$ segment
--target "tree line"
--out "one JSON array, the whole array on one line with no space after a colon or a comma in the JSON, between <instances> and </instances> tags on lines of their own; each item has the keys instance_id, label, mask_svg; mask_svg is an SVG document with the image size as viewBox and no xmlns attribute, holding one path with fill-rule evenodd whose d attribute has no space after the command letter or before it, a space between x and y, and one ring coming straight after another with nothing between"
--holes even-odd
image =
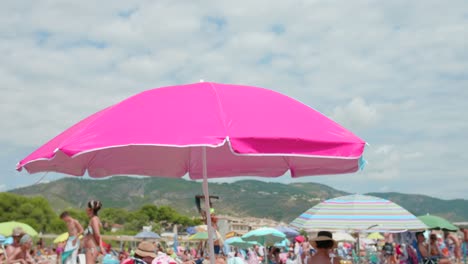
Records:
<instances>
[{"instance_id":1,"label":"tree line","mask_svg":"<svg viewBox=\"0 0 468 264\"><path fill-rule=\"evenodd\" d=\"M115 234L122 234L133 235L141 231L143 226L152 226L152 230L158 233L171 228L177 224L180 230L187 227L201 224L200 218L193 218L180 214L173 208L169 206L158 206L147 204L134 211L130 211L120 208L104 208L99 212L99 216L103 225L104 230L104 234L110 234L113 226L117 224L123 227ZM59 217L60 212L54 211L47 200L42 196L29 197L8 193L0 193L0 222L14 221L21 222L28 224L38 232L59 234L66 231L66 225ZM85 227L89 220L84 209L70 208L65 209Z\"/></svg>"}]
</instances>

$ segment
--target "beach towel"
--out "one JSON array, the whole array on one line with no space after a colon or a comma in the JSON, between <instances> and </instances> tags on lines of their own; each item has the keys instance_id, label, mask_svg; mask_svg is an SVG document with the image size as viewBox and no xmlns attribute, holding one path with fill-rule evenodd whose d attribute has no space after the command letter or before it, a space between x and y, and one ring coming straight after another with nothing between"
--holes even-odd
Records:
<instances>
[{"instance_id":1,"label":"beach towel","mask_svg":"<svg viewBox=\"0 0 468 264\"><path fill-rule=\"evenodd\" d=\"M80 240L78 239L75 245L73 245L73 242L76 238L76 236L70 236L67 241L66 245L62 254L62 263L67 264L76 264L77 260L78 252L80 244Z\"/></svg>"}]
</instances>

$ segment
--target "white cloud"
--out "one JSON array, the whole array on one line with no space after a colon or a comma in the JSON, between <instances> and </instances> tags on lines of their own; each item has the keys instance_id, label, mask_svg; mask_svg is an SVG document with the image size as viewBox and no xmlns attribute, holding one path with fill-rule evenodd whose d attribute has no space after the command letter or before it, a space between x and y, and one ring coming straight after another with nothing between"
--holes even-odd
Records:
<instances>
[{"instance_id":1,"label":"white cloud","mask_svg":"<svg viewBox=\"0 0 468 264\"><path fill-rule=\"evenodd\" d=\"M376 124L379 118L379 115L376 108L372 106L367 104L362 98L358 97L353 99L345 106L336 106L331 116L334 120L346 127L352 128L361 127L367 127Z\"/></svg>"},{"instance_id":2,"label":"white cloud","mask_svg":"<svg viewBox=\"0 0 468 264\"><path fill-rule=\"evenodd\" d=\"M466 99L468 95L468 38L468 19L464 12L468 7L467 1L417 1L357 2L315 1L219 1L215 2L133 1L66 2L51 0L30 3L10 0L3 2L0 11L0 92L0 115L1 123L0 144L23 150L36 147L87 115L145 89L179 83L196 82L200 80L249 84L271 88L298 99L335 119L371 144L366 153L369 163L364 171L352 176L351 187L362 190L378 190L383 181L388 190L413 190L408 186L417 185L421 192L448 197L457 194L468 199L457 183L466 179L464 171L467 147L464 132L468 130ZM448 194L420 183L439 179L440 174L456 183L447 184ZM342 183L347 175L327 180L338 186ZM28 153L17 152L11 159L17 161ZM8 181L8 188L16 183Z\"/></svg>"}]
</instances>

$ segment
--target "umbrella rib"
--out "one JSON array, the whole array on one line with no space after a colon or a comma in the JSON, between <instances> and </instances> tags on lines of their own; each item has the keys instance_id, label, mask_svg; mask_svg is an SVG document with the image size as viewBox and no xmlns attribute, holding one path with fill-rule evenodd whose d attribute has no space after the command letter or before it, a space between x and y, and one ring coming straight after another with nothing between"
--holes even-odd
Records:
<instances>
[{"instance_id":1,"label":"umbrella rib","mask_svg":"<svg viewBox=\"0 0 468 264\"><path fill-rule=\"evenodd\" d=\"M228 137L229 137L227 124L226 123L226 117L225 119L226 114L222 105L221 100L219 96L218 91L214 84L215 83L209 82L208 83L212 89L215 95L217 104L219 110L218 115L222 123L224 130L225 134L225 138Z\"/></svg>"}]
</instances>

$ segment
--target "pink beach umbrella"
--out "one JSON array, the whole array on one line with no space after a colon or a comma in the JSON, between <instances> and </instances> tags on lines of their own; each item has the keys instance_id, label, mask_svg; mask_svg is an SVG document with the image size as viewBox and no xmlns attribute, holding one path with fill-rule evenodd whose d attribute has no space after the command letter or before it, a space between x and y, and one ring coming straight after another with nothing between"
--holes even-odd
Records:
<instances>
[{"instance_id":1,"label":"pink beach umbrella","mask_svg":"<svg viewBox=\"0 0 468 264\"><path fill-rule=\"evenodd\" d=\"M82 177L86 172L91 177L99 178L114 175L139 175L178 178L188 174L191 179L203 179L204 195L208 195L207 178L217 178L239 176L278 177L289 171L292 177L356 172L361 165L365 142L333 121L311 108L289 97L267 89L247 86L202 82L191 84L153 89L136 95L96 113L69 128L39 148L17 164L17 170L25 169L30 173L53 171ZM213 240L209 238L210 248L213 248ZM207 225L211 227L209 216ZM207 198L205 206L209 208Z\"/></svg>"}]
</instances>

